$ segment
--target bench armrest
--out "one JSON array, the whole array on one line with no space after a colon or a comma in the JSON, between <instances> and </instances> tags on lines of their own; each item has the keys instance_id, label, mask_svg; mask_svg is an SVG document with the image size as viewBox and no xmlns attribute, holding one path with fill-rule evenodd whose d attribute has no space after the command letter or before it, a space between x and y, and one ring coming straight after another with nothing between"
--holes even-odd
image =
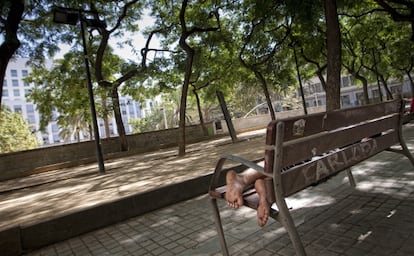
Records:
<instances>
[{"instance_id":1,"label":"bench armrest","mask_svg":"<svg viewBox=\"0 0 414 256\"><path fill-rule=\"evenodd\" d=\"M232 155L223 155L219 160L216 165L210 184L209 191L211 191L218 187L218 185L220 174L223 169L223 167L224 163L228 160L235 162L247 167L255 170L268 177L273 178L272 174L271 174L264 172L264 167L261 166L254 162L250 161L238 156Z\"/></svg>"}]
</instances>

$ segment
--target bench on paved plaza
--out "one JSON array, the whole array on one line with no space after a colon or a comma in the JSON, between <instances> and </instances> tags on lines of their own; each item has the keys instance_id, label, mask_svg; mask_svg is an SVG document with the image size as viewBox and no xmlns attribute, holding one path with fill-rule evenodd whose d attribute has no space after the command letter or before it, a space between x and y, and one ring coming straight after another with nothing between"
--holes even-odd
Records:
<instances>
[{"instance_id":1,"label":"bench on paved plaza","mask_svg":"<svg viewBox=\"0 0 414 256\"><path fill-rule=\"evenodd\" d=\"M263 166L236 156L231 155L223 156L218 162L211 181L209 192L214 211L215 219L223 255L229 256L216 199L225 199L226 187L219 184L225 161L230 160L239 163L247 168L252 168L262 173L265 177L267 198L272 204L269 215L280 222L287 231L297 255L306 255L304 248L286 204L285 198L310 186L322 182L343 170L347 171L350 184L356 186L350 168L350 167L375 155L385 150L400 153L406 156L414 167L414 159L407 147L402 135L402 126L404 119L404 103L402 99L359 107L320 113L279 120L270 122L267 128L264 161ZM244 192L243 197L245 206L255 209L258 207L258 196L253 187L249 187Z\"/></svg>"}]
</instances>

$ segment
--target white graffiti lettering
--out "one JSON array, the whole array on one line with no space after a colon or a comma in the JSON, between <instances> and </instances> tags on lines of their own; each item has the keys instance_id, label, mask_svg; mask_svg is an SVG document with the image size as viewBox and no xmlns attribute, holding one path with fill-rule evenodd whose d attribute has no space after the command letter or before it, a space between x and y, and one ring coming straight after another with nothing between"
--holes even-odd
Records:
<instances>
[{"instance_id":1,"label":"white graffiti lettering","mask_svg":"<svg viewBox=\"0 0 414 256\"><path fill-rule=\"evenodd\" d=\"M303 177L306 184L310 184L323 178L328 176L333 173L337 171L345 168L360 161L373 155L377 149L377 142L374 138L357 144L348 149L348 155L350 152L350 157L347 158L346 149L340 150L325 157L321 157L314 162L302 170ZM315 169L315 163L316 161L316 175L311 171Z\"/></svg>"}]
</instances>

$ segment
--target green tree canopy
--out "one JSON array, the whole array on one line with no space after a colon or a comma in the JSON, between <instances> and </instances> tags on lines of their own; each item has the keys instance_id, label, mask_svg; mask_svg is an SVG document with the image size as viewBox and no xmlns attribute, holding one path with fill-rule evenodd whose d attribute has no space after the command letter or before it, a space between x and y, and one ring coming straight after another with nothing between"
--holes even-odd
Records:
<instances>
[{"instance_id":1,"label":"green tree canopy","mask_svg":"<svg viewBox=\"0 0 414 256\"><path fill-rule=\"evenodd\" d=\"M0 111L0 153L6 153L27 150L35 148L39 146L39 142L36 137L32 132L31 128L28 124L22 117L21 113L14 113L2 107Z\"/></svg>"}]
</instances>

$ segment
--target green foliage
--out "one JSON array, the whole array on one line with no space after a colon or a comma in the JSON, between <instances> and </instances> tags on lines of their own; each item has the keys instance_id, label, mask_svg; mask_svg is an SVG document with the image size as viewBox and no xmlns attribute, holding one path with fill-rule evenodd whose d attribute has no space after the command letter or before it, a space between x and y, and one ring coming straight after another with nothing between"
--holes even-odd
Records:
<instances>
[{"instance_id":1,"label":"green foliage","mask_svg":"<svg viewBox=\"0 0 414 256\"><path fill-rule=\"evenodd\" d=\"M161 105L155 105L149 113L145 113L145 117L136 119L129 120L129 124L133 126L133 131L138 133L152 131L169 128L174 128L178 127L179 122L180 100L180 90L178 89L176 90L172 90L167 93L163 93L161 97L162 101ZM197 120L197 113L195 105L196 104L193 95L189 95L187 104L187 108L186 119L187 123L191 123L195 120ZM208 104L206 104L204 109L207 113L210 109L208 109Z\"/></svg>"},{"instance_id":2,"label":"green foliage","mask_svg":"<svg viewBox=\"0 0 414 256\"><path fill-rule=\"evenodd\" d=\"M51 14L52 5L98 11L100 20L104 19L107 25L105 30L89 30L87 34L92 71L97 81L106 82L99 89L97 101L106 99L108 87L119 88L121 92L141 101L163 93L174 99L178 94L178 100L172 100L175 106L172 111L177 116L180 105L179 93L182 89L186 64L186 53L180 48L179 41L184 32L189 32L184 41L194 50L192 71L189 77L189 86L199 94L202 112L217 110L216 90L223 91L234 113L242 113L257 104L258 98L263 98L263 87L267 85L273 100L297 89L296 69L292 44L296 49L301 76L306 79L318 74L321 79L326 75L326 28L323 1L301 0L282 0L272 1L256 0L234 1L186 1L185 24L181 24L179 15L184 1L110 1L98 0L54 1L25 1L25 14L19 32L23 44L19 55L34 58L54 55L60 42L70 44L74 47L64 64L59 62L50 76L40 69L34 69L33 83L42 84L45 80L45 86L36 86L30 96L42 114L42 128L51 120L53 107L66 116L70 116L72 120L57 120L63 125L71 127L77 118L87 120L82 126L86 134L89 121L89 108L85 90L85 78L80 43L79 27L53 24ZM396 23L381 10L379 2L390 3L394 1L370 1L338 0L337 5L341 24L343 64L349 72L366 78L371 82L375 81L378 74L386 82L392 78L400 78L412 70L414 61L409 23ZM151 47L143 51L131 43L136 32L141 32L148 36L155 31L160 44L159 50ZM127 38L116 47L130 46L134 48L127 62L112 54L106 40L119 37ZM139 21L143 13L146 9L154 20L154 24L144 30ZM195 120L195 110L193 94L188 94L189 117ZM0 9L3 20L7 10L6 5L2 2ZM109 110L99 108L101 104L97 105L99 112L108 114ZM206 120L213 114L204 112ZM207 32L204 28L219 28ZM145 63L144 53L150 53ZM0 29L5 26L0 22Z\"/></svg>"},{"instance_id":3,"label":"green foliage","mask_svg":"<svg viewBox=\"0 0 414 256\"><path fill-rule=\"evenodd\" d=\"M349 6L343 10L347 15L341 17L343 54L343 66L355 77L364 83L370 82L371 83L376 82L378 78L386 90L389 97L388 82L395 78L400 79L405 75L411 71L414 64L411 49L414 46L410 40L410 25L407 23L397 23L393 21L382 12L369 10L378 10L378 7L371 2L364 2L351 7Z\"/></svg>"},{"instance_id":4,"label":"green foliage","mask_svg":"<svg viewBox=\"0 0 414 256\"><path fill-rule=\"evenodd\" d=\"M165 129L165 124L162 122L164 121L163 117L163 113L161 110L157 109L145 117L136 119L132 119L128 122L133 128L133 132L136 133L140 133L158 130L163 129Z\"/></svg>"},{"instance_id":5,"label":"green foliage","mask_svg":"<svg viewBox=\"0 0 414 256\"><path fill-rule=\"evenodd\" d=\"M35 148L39 146L39 142L36 137L32 132L32 130L26 121L22 118L21 114L12 112L2 107L0 113L0 153L6 153L27 150Z\"/></svg>"},{"instance_id":6,"label":"green foliage","mask_svg":"<svg viewBox=\"0 0 414 256\"><path fill-rule=\"evenodd\" d=\"M26 79L27 82L36 84L27 96L29 100L34 102L37 106L37 108L41 115L40 125L40 129L44 130L48 123L53 120L53 110L58 111L59 115L58 123L62 125L68 125L68 121L63 119L69 119L82 113L84 117L83 122L89 123L92 117L90 117L88 92L84 66L80 52L70 52L65 55L63 59L56 61L56 65L50 69L45 66L41 66L33 67L31 74Z\"/></svg>"}]
</instances>

